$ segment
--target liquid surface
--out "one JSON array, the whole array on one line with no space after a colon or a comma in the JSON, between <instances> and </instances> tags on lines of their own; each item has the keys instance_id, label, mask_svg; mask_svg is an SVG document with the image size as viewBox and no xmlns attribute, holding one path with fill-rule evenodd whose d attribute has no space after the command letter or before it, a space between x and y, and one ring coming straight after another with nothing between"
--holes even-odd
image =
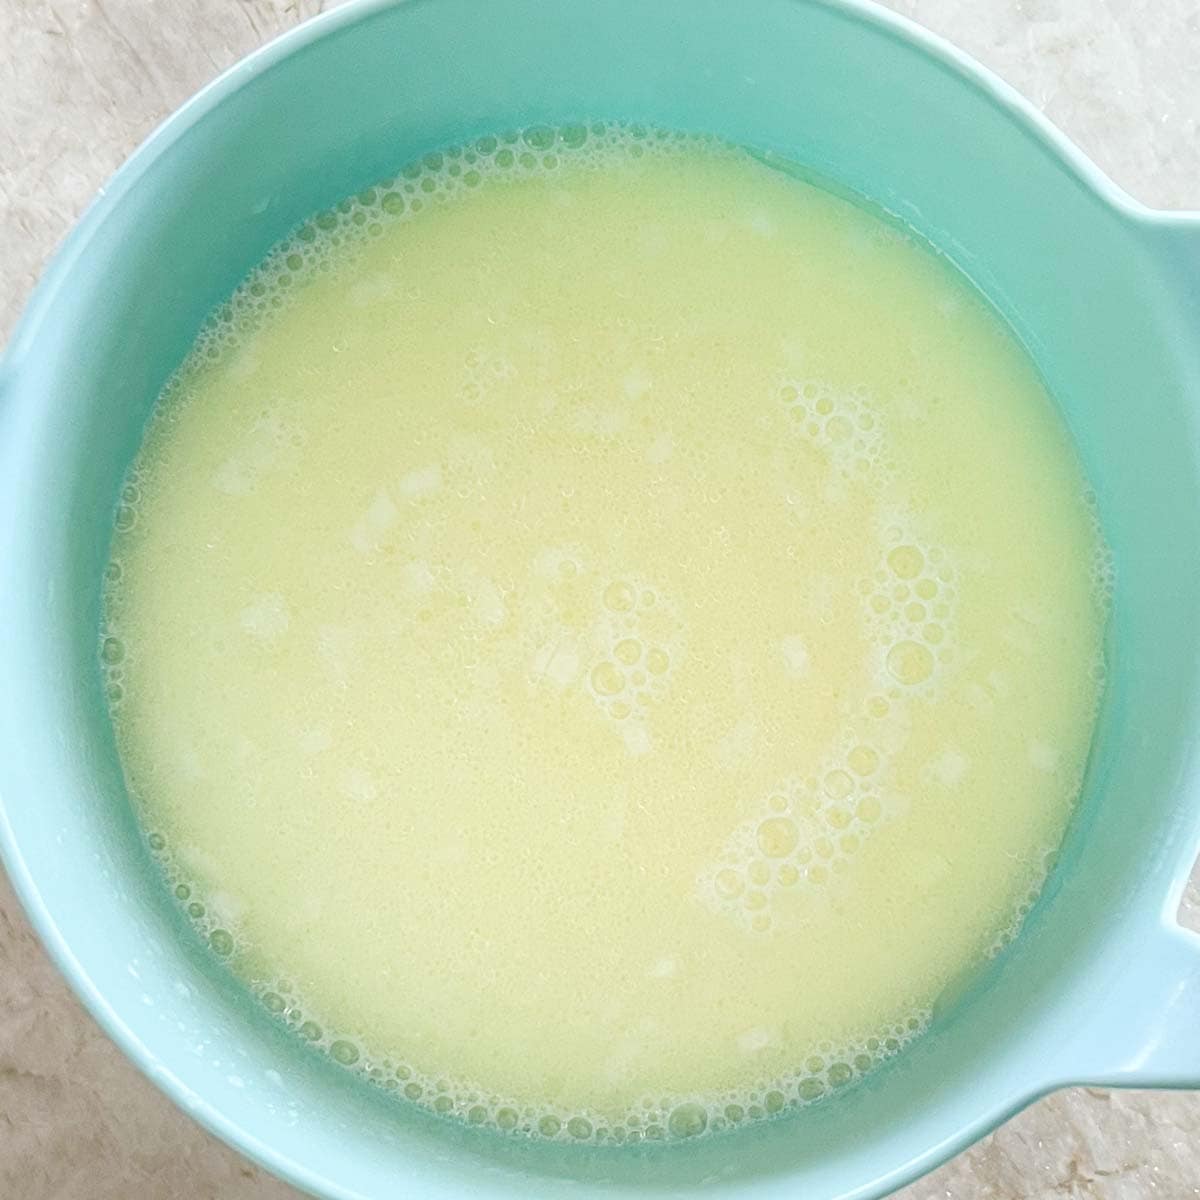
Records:
<instances>
[{"instance_id":1,"label":"liquid surface","mask_svg":"<svg viewBox=\"0 0 1200 1200\"><path fill-rule=\"evenodd\" d=\"M300 229L219 313L162 400L119 507L100 649L129 787L180 900L212 945L300 1035L411 1099L478 1124L568 1140L688 1137L777 1113L857 1077L920 1032L941 992L1010 936L1040 885L1080 785L1098 694L1106 590L1102 553L1071 446L1030 364L1000 322L945 263L872 214L716 143L608 129L537 130L437 156Z\"/></svg>"}]
</instances>

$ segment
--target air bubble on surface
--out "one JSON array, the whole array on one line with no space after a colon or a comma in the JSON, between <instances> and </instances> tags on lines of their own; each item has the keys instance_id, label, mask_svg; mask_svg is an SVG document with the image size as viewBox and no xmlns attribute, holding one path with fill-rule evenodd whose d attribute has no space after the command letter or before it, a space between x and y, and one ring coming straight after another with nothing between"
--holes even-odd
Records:
<instances>
[{"instance_id":1,"label":"air bubble on surface","mask_svg":"<svg viewBox=\"0 0 1200 1200\"><path fill-rule=\"evenodd\" d=\"M790 379L776 387L776 395L787 411L792 426L814 447L826 456L831 468L843 477L858 477L874 473L886 478L888 473L883 454L883 423L868 392L861 388L841 389L819 379Z\"/></svg>"}]
</instances>

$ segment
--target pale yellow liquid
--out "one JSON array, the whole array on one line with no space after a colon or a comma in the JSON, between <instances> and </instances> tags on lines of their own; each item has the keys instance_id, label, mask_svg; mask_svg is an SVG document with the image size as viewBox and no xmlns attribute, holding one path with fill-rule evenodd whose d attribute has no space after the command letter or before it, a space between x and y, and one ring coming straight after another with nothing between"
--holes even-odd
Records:
<instances>
[{"instance_id":1,"label":"pale yellow liquid","mask_svg":"<svg viewBox=\"0 0 1200 1200\"><path fill-rule=\"evenodd\" d=\"M119 509L102 646L125 771L154 845L212 946L305 1036L420 1102L471 1121L567 1139L689 1136L789 1108L862 1073L920 1031L941 994L1009 937L1040 884L1079 787L1096 707L1105 595L1100 547L1070 443L1030 363L998 319L945 263L870 213L713 143L570 131L450 155L315 222L277 253L213 325L164 398Z\"/></svg>"}]
</instances>

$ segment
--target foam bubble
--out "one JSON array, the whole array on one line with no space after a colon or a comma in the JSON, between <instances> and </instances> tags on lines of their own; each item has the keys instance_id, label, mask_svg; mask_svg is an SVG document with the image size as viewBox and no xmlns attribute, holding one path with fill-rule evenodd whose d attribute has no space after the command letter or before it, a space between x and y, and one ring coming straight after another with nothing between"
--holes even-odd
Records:
<instances>
[{"instance_id":1,"label":"foam bubble","mask_svg":"<svg viewBox=\"0 0 1200 1200\"><path fill-rule=\"evenodd\" d=\"M887 653L887 668L892 677L902 684L912 686L925 682L933 674L934 662L933 655L929 649L918 642L907 640L895 644Z\"/></svg>"},{"instance_id":2,"label":"foam bubble","mask_svg":"<svg viewBox=\"0 0 1200 1200\"><path fill-rule=\"evenodd\" d=\"M831 468L844 477L874 474L886 479L888 471L884 455L884 429L873 399L864 389L840 389L822 379L786 380L776 388L776 395L786 408L793 428L826 456Z\"/></svg>"},{"instance_id":3,"label":"foam bubble","mask_svg":"<svg viewBox=\"0 0 1200 1200\"><path fill-rule=\"evenodd\" d=\"M757 832L757 842L762 853L770 858L785 858L795 849L799 841L799 832L795 824L790 818L782 816L774 816L766 818L759 826Z\"/></svg>"},{"instance_id":4,"label":"foam bubble","mask_svg":"<svg viewBox=\"0 0 1200 1200\"><path fill-rule=\"evenodd\" d=\"M619 662L626 666L634 666L642 657L643 648L639 639L627 638L618 642L614 648L614 655Z\"/></svg>"},{"instance_id":5,"label":"foam bubble","mask_svg":"<svg viewBox=\"0 0 1200 1200\"><path fill-rule=\"evenodd\" d=\"M894 548L887 554L887 563L892 572L898 579L907 580L916 579L921 573L925 565L924 556L916 546L906 544Z\"/></svg>"},{"instance_id":6,"label":"foam bubble","mask_svg":"<svg viewBox=\"0 0 1200 1200\"><path fill-rule=\"evenodd\" d=\"M612 696L621 692L625 685L624 677L618 668L612 663L607 661L601 663L592 670L590 678L592 685L599 696Z\"/></svg>"},{"instance_id":7,"label":"foam bubble","mask_svg":"<svg viewBox=\"0 0 1200 1200\"><path fill-rule=\"evenodd\" d=\"M698 896L752 933L763 933L790 919L786 910L775 911L779 891L802 885L825 887L834 873L842 875L887 815L888 805L874 783L887 772L887 758L881 749L856 737L847 739L842 752L819 773L818 779L792 780L763 797L754 815L733 830L717 860L697 878Z\"/></svg>"},{"instance_id":8,"label":"foam bubble","mask_svg":"<svg viewBox=\"0 0 1200 1200\"><path fill-rule=\"evenodd\" d=\"M668 669L670 662L669 656L665 650L659 647L649 649L646 660L646 666L651 675L659 676L664 674Z\"/></svg>"},{"instance_id":9,"label":"foam bubble","mask_svg":"<svg viewBox=\"0 0 1200 1200\"><path fill-rule=\"evenodd\" d=\"M636 592L632 585L625 581L618 580L611 583L606 587L603 597L605 605L610 611L621 613L630 611L635 607L636 599Z\"/></svg>"}]
</instances>

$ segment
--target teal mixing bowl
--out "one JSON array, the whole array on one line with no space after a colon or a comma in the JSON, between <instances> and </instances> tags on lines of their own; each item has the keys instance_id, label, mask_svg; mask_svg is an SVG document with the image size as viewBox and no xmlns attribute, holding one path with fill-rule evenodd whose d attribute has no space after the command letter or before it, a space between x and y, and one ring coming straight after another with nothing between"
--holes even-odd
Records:
<instances>
[{"instance_id":1,"label":"teal mixing bowl","mask_svg":"<svg viewBox=\"0 0 1200 1200\"><path fill-rule=\"evenodd\" d=\"M708 1194L732 1197L875 1198L934 1166L1046 1090L1077 1082L1143 1086L1200 1084L1200 942L1172 920L1200 838L1200 216L1153 214L1124 196L1007 87L909 23L852 0L414 0L352 4L307 25L235 67L167 122L103 191L46 274L0 368L0 840L9 873L50 953L105 1030L169 1096L221 1137L305 1190L342 1199ZM209 312L290 226L429 149L507 127L601 116L705 130L782 155L889 209L960 266L1010 322L1039 365L1078 445L1117 565L1108 686L1081 803L1045 892L1015 944L941 1003L928 1035L859 1085L775 1123L694 1143L612 1151L526 1144L452 1126L406 1108L295 1041L214 964L162 888L125 798L95 662L98 591L118 488L156 395Z\"/></svg>"}]
</instances>

